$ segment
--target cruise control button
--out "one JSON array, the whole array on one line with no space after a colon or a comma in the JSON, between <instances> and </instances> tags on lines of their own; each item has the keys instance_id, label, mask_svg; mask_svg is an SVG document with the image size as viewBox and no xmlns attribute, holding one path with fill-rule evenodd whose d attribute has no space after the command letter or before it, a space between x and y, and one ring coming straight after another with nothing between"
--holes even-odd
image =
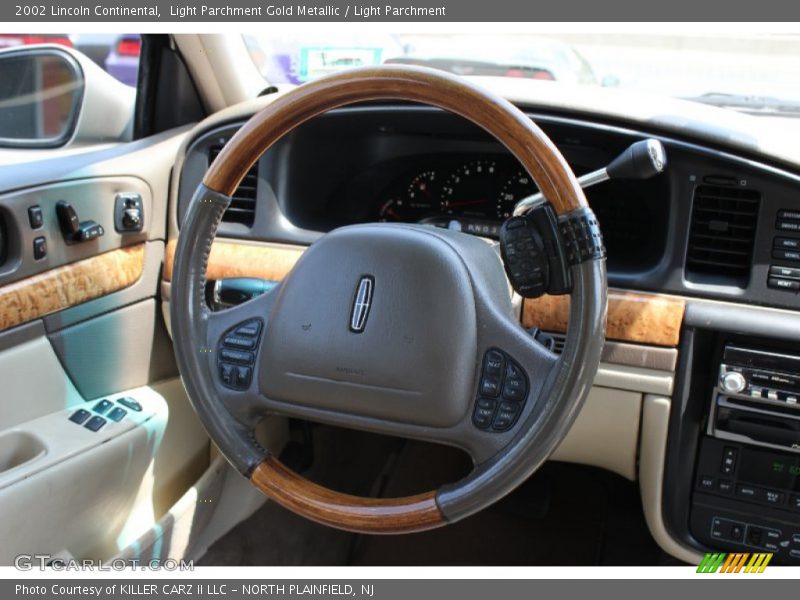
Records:
<instances>
[{"instance_id":1,"label":"cruise control button","mask_svg":"<svg viewBox=\"0 0 800 600\"><path fill-rule=\"evenodd\" d=\"M230 364L226 363L221 363L219 367L219 372L220 378L223 384L227 386L233 386L235 383L235 377L234 366Z\"/></svg>"},{"instance_id":2,"label":"cruise control button","mask_svg":"<svg viewBox=\"0 0 800 600\"><path fill-rule=\"evenodd\" d=\"M492 377L485 377L481 379L480 390L481 395L486 396L491 396L495 397L499 394L500 390L500 380Z\"/></svg>"},{"instance_id":3,"label":"cruise control button","mask_svg":"<svg viewBox=\"0 0 800 600\"><path fill-rule=\"evenodd\" d=\"M248 352L222 348L220 351L220 356L222 360L242 364L252 364L254 356L252 352Z\"/></svg>"},{"instance_id":4,"label":"cruise control button","mask_svg":"<svg viewBox=\"0 0 800 600\"><path fill-rule=\"evenodd\" d=\"M235 330L236 335L242 336L253 337L257 336L260 330L261 324L259 321L252 321L240 326Z\"/></svg>"},{"instance_id":5,"label":"cruise control button","mask_svg":"<svg viewBox=\"0 0 800 600\"><path fill-rule=\"evenodd\" d=\"M251 367L243 366L238 366L236 369L236 386L244 388L249 387L252 373Z\"/></svg>"},{"instance_id":6,"label":"cruise control button","mask_svg":"<svg viewBox=\"0 0 800 600\"><path fill-rule=\"evenodd\" d=\"M252 350L256 344L256 340L250 337L228 336L224 338L223 344L228 347L241 349L248 350Z\"/></svg>"}]
</instances>

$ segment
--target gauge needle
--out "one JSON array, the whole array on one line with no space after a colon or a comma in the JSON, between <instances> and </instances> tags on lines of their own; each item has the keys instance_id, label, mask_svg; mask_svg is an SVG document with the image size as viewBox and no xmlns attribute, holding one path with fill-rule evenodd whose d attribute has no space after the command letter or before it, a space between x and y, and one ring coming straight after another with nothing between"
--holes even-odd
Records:
<instances>
[{"instance_id":1,"label":"gauge needle","mask_svg":"<svg viewBox=\"0 0 800 600\"><path fill-rule=\"evenodd\" d=\"M487 201L484 199L480 199L476 200L471 200L449 201L447 202L447 206L451 208L454 207L466 206L471 205L482 204Z\"/></svg>"}]
</instances>

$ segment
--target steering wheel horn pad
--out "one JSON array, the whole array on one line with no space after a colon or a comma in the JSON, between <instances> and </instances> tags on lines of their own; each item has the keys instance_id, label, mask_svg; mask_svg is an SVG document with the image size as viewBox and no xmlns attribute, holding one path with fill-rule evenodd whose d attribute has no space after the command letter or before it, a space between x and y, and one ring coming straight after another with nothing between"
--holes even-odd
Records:
<instances>
[{"instance_id":1,"label":"steering wheel horn pad","mask_svg":"<svg viewBox=\"0 0 800 600\"><path fill-rule=\"evenodd\" d=\"M365 225L341 228L311 246L285 280L270 317L264 340L260 387L266 397L328 410L433 427L455 426L469 410L477 342L476 311L468 269L454 247L421 227ZM365 277L373 285L368 303L359 303L358 290ZM360 331L353 332L351 322L355 310L367 316ZM500 262L494 252L486 245L476 240L495 263Z\"/></svg>"},{"instance_id":2,"label":"steering wheel horn pad","mask_svg":"<svg viewBox=\"0 0 800 600\"><path fill-rule=\"evenodd\" d=\"M277 98L242 127L215 160L191 202L177 245L172 282L171 318L176 355L187 392L210 436L230 463L273 500L302 515L333 527L368 533L402 533L433 528L472 515L514 489L542 464L568 432L590 387L600 359L605 330L606 290L604 259L594 259L574 265L569 327L563 353L559 357L546 350L522 329L512 309L509 288L497 250L484 240L457 232L416 225L369 224L344 227L327 234L309 248L281 285L260 297L228 310L211 312L205 301L205 271L214 234L233 190L255 160L285 133L317 114L359 100L405 100L429 103L462 115L489 131L519 159L561 216L588 210L583 194L563 158L536 125L510 103L454 76L423 68L386 66L346 71L309 83ZM254 440L253 426L269 412L457 446L469 452L476 466L467 478L431 492L405 498L358 498L321 487L290 471ZM472 416L478 401L488 393L504 403L505 395L483 382L484 355L497 348L526 374L527 397L517 401L518 418L508 430L475 427ZM218 373L220 338L239 325L257 320L263 324L259 344L252 352L252 378L245 389L231 389L222 384Z\"/></svg>"}]
</instances>

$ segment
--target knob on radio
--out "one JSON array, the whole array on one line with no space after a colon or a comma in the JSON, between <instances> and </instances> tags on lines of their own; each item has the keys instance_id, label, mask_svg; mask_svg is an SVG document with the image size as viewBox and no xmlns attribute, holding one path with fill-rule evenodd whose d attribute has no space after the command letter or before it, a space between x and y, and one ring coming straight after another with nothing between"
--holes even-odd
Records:
<instances>
[{"instance_id":1,"label":"knob on radio","mask_svg":"<svg viewBox=\"0 0 800 600\"><path fill-rule=\"evenodd\" d=\"M723 374L721 378L721 386L724 391L728 393L741 393L746 387L747 383L744 377L740 372L730 371Z\"/></svg>"}]
</instances>

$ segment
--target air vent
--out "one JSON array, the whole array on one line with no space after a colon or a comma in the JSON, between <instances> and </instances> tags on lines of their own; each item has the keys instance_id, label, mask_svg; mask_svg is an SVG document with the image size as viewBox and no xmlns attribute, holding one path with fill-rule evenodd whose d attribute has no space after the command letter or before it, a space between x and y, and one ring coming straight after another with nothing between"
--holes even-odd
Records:
<instances>
[{"instance_id":1,"label":"air vent","mask_svg":"<svg viewBox=\"0 0 800 600\"><path fill-rule=\"evenodd\" d=\"M232 196L231 204L225 212L222 218L222 222L237 223L250 227L254 224L258 182L258 163L256 163L247 173L238 187ZM209 165L215 160L223 148L221 143L210 148L208 157L209 161Z\"/></svg>"},{"instance_id":2,"label":"air vent","mask_svg":"<svg viewBox=\"0 0 800 600\"><path fill-rule=\"evenodd\" d=\"M687 276L690 280L746 286L749 280L759 206L761 195L755 190L709 185L700 185L695 189L689 243L686 261Z\"/></svg>"}]
</instances>

